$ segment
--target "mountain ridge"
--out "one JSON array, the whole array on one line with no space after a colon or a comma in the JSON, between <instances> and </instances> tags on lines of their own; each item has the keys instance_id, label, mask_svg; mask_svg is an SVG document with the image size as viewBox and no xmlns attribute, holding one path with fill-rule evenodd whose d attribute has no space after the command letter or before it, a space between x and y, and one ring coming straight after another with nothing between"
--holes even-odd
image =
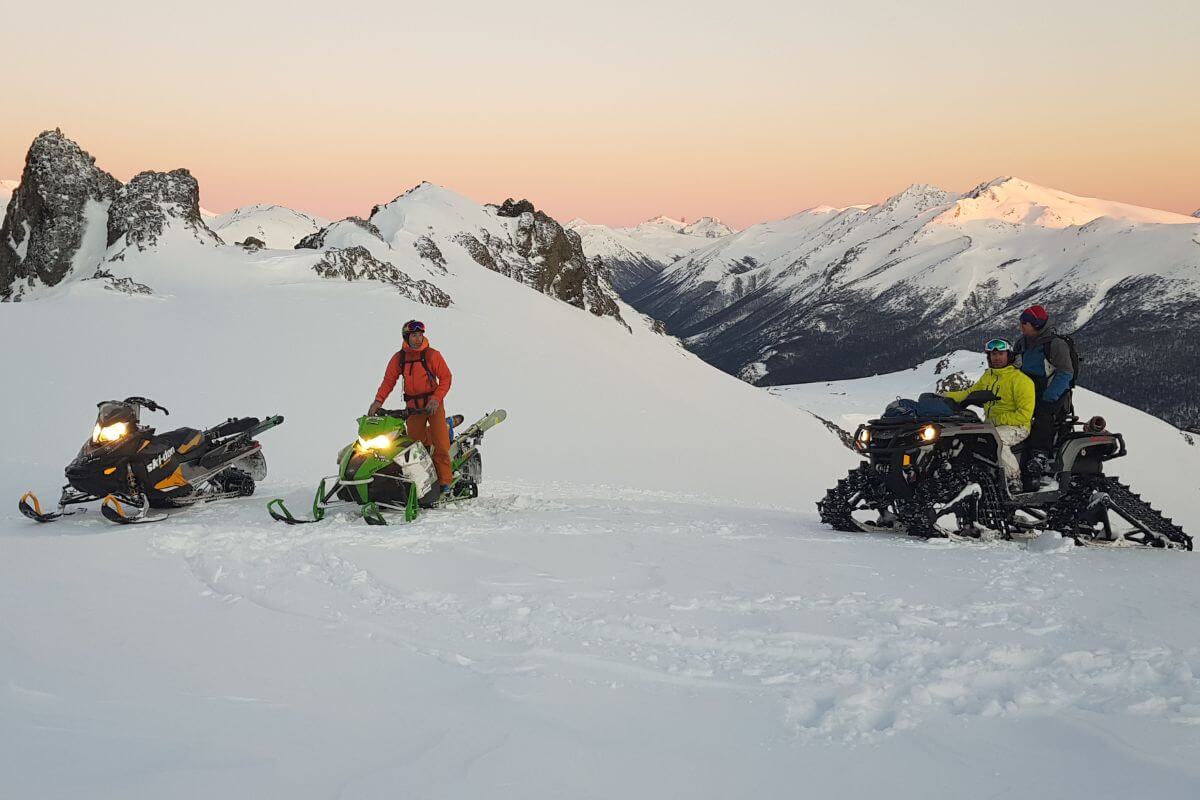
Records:
<instances>
[{"instance_id":1,"label":"mountain ridge","mask_svg":"<svg viewBox=\"0 0 1200 800\"><path fill-rule=\"evenodd\" d=\"M1186 428L1200 424L1194 358L1178 337L1200 334L1200 223L1187 216L1074 195L1005 176L961 194L918 183L868 208L802 212L779 221L758 224L697 250L624 294L634 307L666 323L667 329L712 364L759 385L842 379L881 370L901 359L912 362L947 347L975 347L991 335L1011 335L1020 309L1037 301L1051 308L1054 326L1077 333L1091 355L1082 380L1087 385ZM1145 333L1144 341L1127 336L1132 317ZM1161 362L1145 358L1152 348Z\"/></svg>"}]
</instances>

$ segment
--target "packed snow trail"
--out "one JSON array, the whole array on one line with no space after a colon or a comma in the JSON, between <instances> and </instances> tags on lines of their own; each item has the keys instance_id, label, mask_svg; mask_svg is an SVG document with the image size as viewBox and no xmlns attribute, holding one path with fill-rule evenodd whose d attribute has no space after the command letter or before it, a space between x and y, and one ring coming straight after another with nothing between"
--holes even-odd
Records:
<instances>
[{"instance_id":1,"label":"packed snow trail","mask_svg":"<svg viewBox=\"0 0 1200 800\"><path fill-rule=\"evenodd\" d=\"M1200 774L1200 654L1187 616L1200 606L1189 559L1148 551L1099 552L1056 543L963 545L826 531L808 509L731 507L671 494L561 485L491 484L486 496L404 526L373 529L351 515L296 529L271 522L258 498L206 506L131 533L95 518L45 527L9 517L3 530L0 593L3 599L0 765L22 796L253 796L256 792L294 797L469 796L793 796L797 785L815 791L967 794L985 775L1029 796L1114 796L1121 785L1158 797L1191 797Z\"/></svg>"}]
</instances>

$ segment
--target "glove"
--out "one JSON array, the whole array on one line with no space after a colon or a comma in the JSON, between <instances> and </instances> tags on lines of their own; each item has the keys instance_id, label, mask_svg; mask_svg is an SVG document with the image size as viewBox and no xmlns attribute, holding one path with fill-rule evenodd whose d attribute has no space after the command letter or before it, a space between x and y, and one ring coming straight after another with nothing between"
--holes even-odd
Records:
<instances>
[{"instance_id":1,"label":"glove","mask_svg":"<svg viewBox=\"0 0 1200 800\"><path fill-rule=\"evenodd\" d=\"M379 412L382 407L382 403L378 401L373 401L369 407L367 414L369 416L375 416Z\"/></svg>"},{"instance_id":2,"label":"glove","mask_svg":"<svg viewBox=\"0 0 1200 800\"><path fill-rule=\"evenodd\" d=\"M995 401L999 399L995 393L989 390L978 390L968 394L963 401L963 405L968 406L975 405L982 406L989 402Z\"/></svg>"},{"instance_id":3,"label":"glove","mask_svg":"<svg viewBox=\"0 0 1200 800\"><path fill-rule=\"evenodd\" d=\"M426 410L431 413L437 411L441 404L437 397L431 397L426 406Z\"/></svg>"}]
</instances>

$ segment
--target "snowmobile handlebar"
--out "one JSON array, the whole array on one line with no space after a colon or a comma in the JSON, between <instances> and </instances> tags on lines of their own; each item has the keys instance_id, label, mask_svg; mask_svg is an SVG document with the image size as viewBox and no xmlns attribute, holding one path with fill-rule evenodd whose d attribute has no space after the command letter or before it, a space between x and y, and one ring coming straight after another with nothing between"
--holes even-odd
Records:
<instances>
[{"instance_id":1,"label":"snowmobile handlebar","mask_svg":"<svg viewBox=\"0 0 1200 800\"><path fill-rule=\"evenodd\" d=\"M128 397L122 402L143 407L152 412L157 411L162 411L165 415L169 415L168 409L147 398L137 396L132 397Z\"/></svg>"},{"instance_id":2,"label":"snowmobile handlebar","mask_svg":"<svg viewBox=\"0 0 1200 800\"><path fill-rule=\"evenodd\" d=\"M381 409L376 412L375 416L386 416L404 419L414 415L429 414L432 410L423 408L413 409Z\"/></svg>"}]
</instances>

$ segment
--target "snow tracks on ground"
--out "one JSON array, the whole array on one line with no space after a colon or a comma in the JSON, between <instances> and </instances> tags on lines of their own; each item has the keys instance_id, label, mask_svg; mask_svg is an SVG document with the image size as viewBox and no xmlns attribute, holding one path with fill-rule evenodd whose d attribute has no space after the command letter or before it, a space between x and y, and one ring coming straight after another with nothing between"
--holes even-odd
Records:
<instances>
[{"instance_id":1,"label":"snow tracks on ground","mask_svg":"<svg viewBox=\"0 0 1200 800\"><path fill-rule=\"evenodd\" d=\"M810 510L728 508L695 499L649 493L612 500L605 488L504 485L474 503L426 515L414 525L372 529L350 515L317 525L288 527L270 522L256 500L239 505L231 525L229 507L200 509L149 532L154 548L183 558L205 591L226 602L250 602L298 621L334 627L483 677L606 687L662 697L683 693L700 703L742 699L768 711L783 742L866 742L908 729L948 724L955 718L1101 715L1156 720L1200 740L1200 652L1187 632L1162 619L1198 602L1162 587L1187 584L1163 573L1186 569L1185 557L1148 551L1097 552L1061 545L1051 536L1030 545L924 542L880 535L846 535L822 529Z\"/></svg>"}]
</instances>

